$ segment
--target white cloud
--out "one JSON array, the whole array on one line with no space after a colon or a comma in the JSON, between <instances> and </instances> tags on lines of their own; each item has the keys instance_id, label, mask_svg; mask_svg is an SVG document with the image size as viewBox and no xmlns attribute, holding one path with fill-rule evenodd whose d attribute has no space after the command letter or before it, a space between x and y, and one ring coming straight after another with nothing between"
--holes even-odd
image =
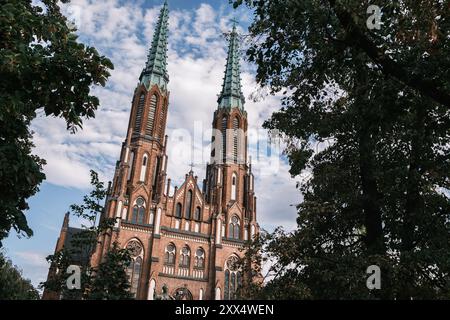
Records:
<instances>
[{"instance_id":1,"label":"white cloud","mask_svg":"<svg viewBox=\"0 0 450 320\"><path fill-rule=\"evenodd\" d=\"M15 253L15 255L23 260L27 264L34 267L41 267L48 268L48 263L46 260L46 256L43 256L45 255L39 253L22 251L23 252L19 252Z\"/></svg>"},{"instance_id":2,"label":"white cloud","mask_svg":"<svg viewBox=\"0 0 450 320\"><path fill-rule=\"evenodd\" d=\"M12 254L13 262L15 265L19 265L22 272L25 279L30 279L34 287L37 289L40 283L45 281L48 272L49 264L46 260L46 254L39 253L27 251L20 251Z\"/></svg>"}]
</instances>

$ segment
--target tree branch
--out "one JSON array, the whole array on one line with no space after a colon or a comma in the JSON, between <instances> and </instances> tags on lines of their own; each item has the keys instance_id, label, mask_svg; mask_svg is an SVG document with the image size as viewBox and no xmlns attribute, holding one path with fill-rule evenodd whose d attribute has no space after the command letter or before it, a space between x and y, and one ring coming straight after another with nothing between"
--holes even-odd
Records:
<instances>
[{"instance_id":1,"label":"tree branch","mask_svg":"<svg viewBox=\"0 0 450 320\"><path fill-rule=\"evenodd\" d=\"M384 73L397 79L406 85L416 90L422 94L445 106L450 107L450 93L441 88L441 83L428 79L424 79L422 75L419 75L409 72L398 63L393 60L383 52L360 30L352 18L350 13L337 5L335 0L328 0L329 4L334 10L338 19L347 32L347 43L362 50L377 64L382 68Z\"/></svg>"}]
</instances>

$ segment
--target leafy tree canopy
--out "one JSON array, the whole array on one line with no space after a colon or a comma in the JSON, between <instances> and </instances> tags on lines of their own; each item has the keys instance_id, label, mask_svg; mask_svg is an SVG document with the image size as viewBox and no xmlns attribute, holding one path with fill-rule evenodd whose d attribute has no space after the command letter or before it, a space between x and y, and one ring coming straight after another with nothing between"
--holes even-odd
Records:
<instances>
[{"instance_id":1,"label":"leafy tree canopy","mask_svg":"<svg viewBox=\"0 0 450 320\"><path fill-rule=\"evenodd\" d=\"M0 7L0 191L0 241L7 236L11 228L24 235L31 236L32 232L27 223L24 211L28 209L27 199L37 193L39 184L46 178L42 171L45 160L32 154L33 145L30 124L38 114L63 118L67 124L67 128L73 132L82 127L83 119L93 118L99 103L98 98L90 94L91 85L105 85L107 79L110 75L108 70L113 68L111 61L98 53L96 49L77 42L76 29L69 24L66 17L60 12L59 1L53 0L43 0L41 6L37 6L30 0L3 0Z\"/></svg>"},{"instance_id":2,"label":"leafy tree canopy","mask_svg":"<svg viewBox=\"0 0 450 320\"><path fill-rule=\"evenodd\" d=\"M11 260L8 260L0 250L0 300L35 300L39 299L39 293L32 285L30 280L24 279L21 271L17 267L12 264Z\"/></svg>"},{"instance_id":3,"label":"leafy tree canopy","mask_svg":"<svg viewBox=\"0 0 450 320\"><path fill-rule=\"evenodd\" d=\"M113 243L111 248L107 252L104 258L98 266L93 266L91 262L91 255L95 252L100 236L113 231L116 219L103 217L98 222L98 218L105 210L102 204L105 200L107 193L103 182L99 181L96 171L91 171L91 183L93 190L84 197L82 205L75 204L70 207L73 214L87 222L87 225L83 225L81 231L74 235L70 242L54 254L46 258L51 264L48 280L40 284L46 291L55 293L63 299L76 300L82 299L105 300L133 299L133 295L130 291L130 284L126 270L131 262L131 256L128 249L119 248L118 243ZM68 288L67 281L71 274L66 272L70 265L78 265L81 270L80 289Z\"/></svg>"}]
</instances>

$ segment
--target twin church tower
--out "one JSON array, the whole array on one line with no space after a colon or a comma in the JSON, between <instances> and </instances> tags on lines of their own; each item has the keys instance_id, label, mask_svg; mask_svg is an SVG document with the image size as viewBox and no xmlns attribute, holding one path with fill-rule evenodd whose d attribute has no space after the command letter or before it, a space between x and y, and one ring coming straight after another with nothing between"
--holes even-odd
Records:
<instances>
[{"instance_id":1,"label":"twin church tower","mask_svg":"<svg viewBox=\"0 0 450 320\"><path fill-rule=\"evenodd\" d=\"M170 147L165 133L169 107L169 101L167 61L168 23L169 14L168 5L166 1L160 12L147 61L134 94L127 134L105 205L104 217L119 218L112 234L102 236L96 250L91 257L91 265L97 265L115 241L131 251L133 260L127 271L131 282L131 290L137 299L155 299L163 290L176 299L232 299L242 280L242 273L235 266L236 259L244 254L240 250L244 243L259 231L256 219L256 198L254 194L254 180L247 154L247 114L244 108L245 101L241 88L238 35L234 26L229 39L228 53L224 80L212 121L213 130L211 156L201 188L192 170L186 175L183 183L171 191L171 180L167 178L167 151ZM62 233L70 231L67 218L56 247L62 247L68 236Z\"/></svg>"}]
</instances>

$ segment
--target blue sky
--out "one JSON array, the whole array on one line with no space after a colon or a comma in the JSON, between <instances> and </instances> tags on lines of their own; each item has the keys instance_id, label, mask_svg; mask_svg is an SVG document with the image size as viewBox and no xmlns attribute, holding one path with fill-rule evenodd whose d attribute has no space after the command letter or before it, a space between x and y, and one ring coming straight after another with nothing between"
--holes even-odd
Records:
<instances>
[{"instance_id":1,"label":"blue sky","mask_svg":"<svg viewBox=\"0 0 450 320\"><path fill-rule=\"evenodd\" d=\"M93 93L100 97L101 106L95 118L85 122L83 130L74 135L67 133L64 120L40 116L33 122L35 153L48 161L44 170L48 179L41 186L40 192L29 201L30 209L26 215L35 235L29 239L19 238L14 231L3 243L7 254L23 271L24 275L36 285L46 278L48 267L45 257L53 252L64 215L70 204L78 203L89 190L89 169L95 169L104 181L111 180L126 132L132 95L145 61L162 0L131 0L127 1L111 0L72 0L71 4L63 6L63 11L75 21L81 41L97 48L101 54L108 56L116 67L106 87L93 89ZM168 121L169 149L168 177L172 178L173 185L180 184L192 160L192 143L196 165L194 169L200 180L204 177L205 165L199 155L208 155L211 123L223 77L227 44L223 34L230 30L233 17L239 21L238 31L245 34L253 14L243 7L235 12L227 0L201 1L169 0L169 43L168 62L170 99ZM301 195L295 188L296 180L290 177L285 159L269 159L263 154L256 158L257 144L252 142L250 146L254 161L255 183L259 224L269 231L279 224L290 230L295 227L296 212L293 206L301 201ZM255 82L255 66L241 60L243 91L247 101L245 107L248 113L249 127L260 137L259 150L264 150L267 133L261 130L261 125L280 105L279 97L265 95ZM204 141L191 141L188 137L192 136L197 129ZM264 97L255 101L250 97L257 92ZM76 226L79 222L71 221Z\"/></svg>"}]
</instances>

